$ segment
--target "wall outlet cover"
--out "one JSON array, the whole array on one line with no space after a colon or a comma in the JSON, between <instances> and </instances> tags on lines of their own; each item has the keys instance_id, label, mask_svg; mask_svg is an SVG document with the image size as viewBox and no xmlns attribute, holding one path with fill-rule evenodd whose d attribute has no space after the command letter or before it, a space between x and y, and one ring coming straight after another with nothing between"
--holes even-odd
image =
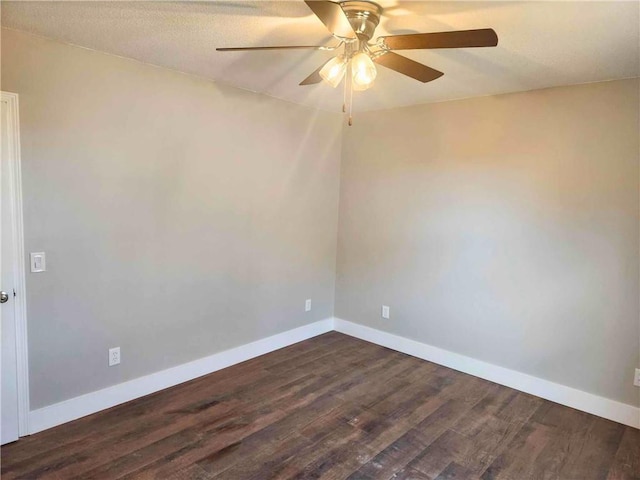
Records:
<instances>
[{"instance_id":1,"label":"wall outlet cover","mask_svg":"<svg viewBox=\"0 0 640 480\"><path fill-rule=\"evenodd\" d=\"M109 366L113 366L119 364L120 364L120 347L109 348Z\"/></svg>"},{"instance_id":2,"label":"wall outlet cover","mask_svg":"<svg viewBox=\"0 0 640 480\"><path fill-rule=\"evenodd\" d=\"M383 305L382 308L382 318L387 319L391 318L390 317L390 310L389 306Z\"/></svg>"},{"instance_id":3,"label":"wall outlet cover","mask_svg":"<svg viewBox=\"0 0 640 480\"><path fill-rule=\"evenodd\" d=\"M636 368L635 370L634 383L635 386L640 387L640 368Z\"/></svg>"},{"instance_id":4,"label":"wall outlet cover","mask_svg":"<svg viewBox=\"0 0 640 480\"><path fill-rule=\"evenodd\" d=\"M305 311L307 312L311 311L311 299L307 299L305 302Z\"/></svg>"}]
</instances>

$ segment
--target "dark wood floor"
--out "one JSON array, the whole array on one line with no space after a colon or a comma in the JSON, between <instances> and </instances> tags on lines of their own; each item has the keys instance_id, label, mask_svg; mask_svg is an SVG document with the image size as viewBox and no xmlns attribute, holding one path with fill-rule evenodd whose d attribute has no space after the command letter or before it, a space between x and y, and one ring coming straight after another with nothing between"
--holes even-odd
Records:
<instances>
[{"instance_id":1,"label":"dark wood floor","mask_svg":"<svg viewBox=\"0 0 640 480\"><path fill-rule=\"evenodd\" d=\"M640 479L640 431L430 363L333 332L292 346L193 381L23 439L2 448L2 479L203 479L452 479Z\"/></svg>"}]
</instances>

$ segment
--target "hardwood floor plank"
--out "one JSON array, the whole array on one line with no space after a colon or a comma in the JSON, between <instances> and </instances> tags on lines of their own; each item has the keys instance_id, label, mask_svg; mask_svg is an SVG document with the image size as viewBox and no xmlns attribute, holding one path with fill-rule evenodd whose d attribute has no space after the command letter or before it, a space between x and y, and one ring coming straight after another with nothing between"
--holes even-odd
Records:
<instances>
[{"instance_id":1,"label":"hardwood floor plank","mask_svg":"<svg viewBox=\"0 0 640 480\"><path fill-rule=\"evenodd\" d=\"M430 475L427 475L419 471L413 469L409 467L405 467L392 476L392 480L434 480L434 477Z\"/></svg>"},{"instance_id":2,"label":"hardwood floor plank","mask_svg":"<svg viewBox=\"0 0 640 480\"><path fill-rule=\"evenodd\" d=\"M569 480L578 480L590 475L599 478L606 478L624 434L626 428L620 424L600 418L595 418L591 425L577 454L569 457L560 472L560 476ZM636 452L640 455L640 449Z\"/></svg>"},{"instance_id":3,"label":"hardwood floor plank","mask_svg":"<svg viewBox=\"0 0 640 480\"><path fill-rule=\"evenodd\" d=\"M252 404L253 408L257 408L261 404L255 402L261 398L268 398L272 404L276 403L282 396L290 397L304 390L305 385L295 381L290 384L283 387L275 380L278 378L289 378L284 376L265 373L263 380L246 385L242 385L234 391L220 397L224 399L231 396L237 400L241 400L248 404ZM199 451L199 448L206 444L206 439L198 447L193 451ZM237 415L244 413L246 409L241 409L236 411ZM325 384L324 379L315 379L317 383ZM311 388L311 392L318 392L317 386ZM192 453L192 449L183 451L184 454ZM299 388L292 388L293 383L297 383ZM297 377L292 372L289 376ZM160 460L163 465L168 462ZM353 355L353 350L347 353ZM217 437L216 441L221 441ZM146 454L147 458L151 454ZM321 370L315 369L316 372ZM283 415L285 413L279 412Z\"/></svg>"},{"instance_id":4,"label":"hardwood floor plank","mask_svg":"<svg viewBox=\"0 0 640 480\"><path fill-rule=\"evenodd\" d=\"M537 423L550 428L551 436L550 440L540 453L536 461L532 466L531 475L541 477L545 476L559 478L565 464L574 456L579 454L583 447L587 433L597 417L555 404L543 404L531 418L532 423Z\"/></svg>"},{"instance_id":5,"label":"hardwood floor plank","mask_svg":"<svg viewBox=\"0 0 640 480\"><path fill-rule=\"evenodd\" d=\"M2 463L2 473L13 468L16 463L23 462L30 463L36 453L40 459L46 451L56 450L65 454L77 448L86 448L87 439L92 437L94 431L102 432L101 439L110 434L120 435L122 429L137 428L141 417L148 420L155 415L161 415L164 409L176 405L183 405L184 399L193 396L210 395L210 392L218 392L223 384L227 389L234 385L264 378L264 371L255 368L252 372L238 371L236 375L231 375L226 369L191 381L141 398L45 431L38 434L22 438L20 442L2 447L9 461ZM17 448L19 444L25 446Z\"/></svg>"},{"instance_id":6,"label":"hardwood floor plank","mask_svg":"<svg viewBox=\"0 0 640 480\"><path fill-rule=\"evenodd\" d=\"M315 383L297 392L290 392L278 402L273 398L268 399L271 407L280 409L284 412L290 413L299 409L306 408L299 416L288 415L260 434L251 435L252 438L265 438L277 436L275 429L287 435L287 428L292 429L304 424L304 417L308 417L307 422L311 422L315 415L320 415L324 410L328 411L335 407L337 403L333 395L337 392L342 392L354 387L367 378L363 373L368 369L375 370L390 364L391 360L379 350L376 350L376 358L368 357L368 365L352 371L347 375L337 372L331 378L317 377ZM226 446L213 441L206 442L186 453L180 458L181 462L197 461L202 457ZM175 470L178 466L159 460L151 468L158 468L159 474L165 475Z\"/></svg>"},{"instance_id":7,"label":"hardwood floor plank","mask_svg":"<svg viewBox=\"0 0 640 480\"><path fill-rule=\"evenodd\" d=\"M531 417L545 401L538 397L521 392L516 391L510 402L503 406L493 413L497 418L514 423L526 423ZM512 390L505 387L502 387L508 390Z\"/></svg>"},{"instance_id":8,"label":"hardwood floor plank","mask_svg":"<svg viewBox=\"0 0 640 480\"><path fill-rule=\"evenodd\" d=\"M484 480L501 480L534 479L533 472L538 461L538 457L551 440L553 436L552 430L546 426L534 424L533 422L527 422L519 431L505 448L501 454L489 465L481 477Z\"/></svg>"},{"instance_id":9,"label":"hardwood floor plank","mask_svg":"<svg viewBox=\"0 0 640 480\"><path fill-rule=\"evenodd\" d=\"M612 465L606 480L640 480L640 430L634 429L630 427L625 427L625 431L617 451L614 457Z\"/></svg>"},{"instance_id":10,"label":"hardwood floor plank","mask_svg":"<svg viewBox=\"0 0 640 480\"><path fill-rule=\"evenodd\" d=\"M404 434L349 476L347 480L370 479L384 479L392 477L396 473L403 469L406 465L429 445L430 441L415 430L410 430Z\"/></svg>"},{"instance_id":11,"label":"hardwood floor plank","mask_svg":"<svg viewBox=\"0 0 640 480\"><path fill-rule=\"evenodd\" d=\"M483 450L490 453L500 453L523 426L526 419L509 421L499 418L496 414L504 409L515 398L515 392L500 386L496 385L487 395L476 404L464 415L457 420L454 425L450 427L452 431L460 434L482 446ZM533 414L533 409L529 414Z\"/></svg>"},{"instance_id":12,"label":"hardwood floor plank","mask_svg":"<svg viewBox=\"0 0 640 480\"><path fill-rule=\"evenodd\" d=\"M114 448L107 448L114 442L114 438L101 438L98 444L90 445L83 443L85 450L90 449L100 452L101 456L92 458L90 462L97 463L101 460L107 461L112 459L103 457L108 452L113 457L117 457L120 451L126 451L138 448L142 445L148 444L184 428L190 428L202 421L200 416L192 416L209 410L209 416L221 409L213 407L221 404L229 395L221 391L221 394L195 403L186 398L175 408L171 410L171 404L158 404L153 413L145 415L145 425L140 425L137 421L125 430L121 427L115 431L120 433L115 440ZM253 386L257 392L262 390L265 385L272 390L284 385L289 393L293 391L290 383L284 383L290 379L263 375L256 381L250 381L254 379L246 377L249 386ZM229 385L237 394L232 404L225 403L220 407L227 406L226 410L232 409L239 411L242 390L234 383ZM65 449L69 454L68 447L60 449L59 454L64 455ZM74 466L74 470L81 468L81 462L77 462ZM272 399L278 397L271 393ZM291 383L299 383L299 379ZM182 421L175 421L176 417ZM151 436L144 436L149 432ZM66 472L68 476L73 472Z\"/></svg>"},{"instance_id":13,"label":"hardwood floor plank","mask_svg":"<svg viewBox=\"0 0 640 480\"><path fill-rule=\"evenodd\" d=\"M465 467L457 463L452 462L443 470L441 474L437 476L435 480L471 480L477 478L472 471Z\"/></svg>"},{"instance_id":14,"label":"hardwood floor plank","mask_svg":"<svg viewBox=\"0 0 640 480\"><path fill-rule=\"evenodd\" d=\"M451 430L447 430L441 435L413 460L409 463L409 467L413 469L421 472L428 476L436 477L442 473L450 463L454 462L464 467L469 471L478 476L492 463L495 457L483 449L481 445Z\"/></svg>"},{"instance_id":15,"label":"hardwood floor plank","mask_svg":"<svg viewBox=\"0 0 640 480\"><path fill-rule=\"evenodd\" d=\"M311 479L357 480L481 478L485 480L591 479L640 480L640 431L338 333L332 332L55 428L2 447L2 480L31 479L228 480Z\"/></svg>"}]
</instances>

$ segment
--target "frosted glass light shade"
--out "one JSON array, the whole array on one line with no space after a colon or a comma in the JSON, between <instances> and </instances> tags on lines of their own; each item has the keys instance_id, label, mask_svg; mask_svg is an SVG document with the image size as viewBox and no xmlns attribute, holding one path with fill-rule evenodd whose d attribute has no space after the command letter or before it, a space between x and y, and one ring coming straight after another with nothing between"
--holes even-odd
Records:
<instances>
[{"instance_id":1,"label":"frosted glass light shade","mask_svg":"<svg viewBox=\"0 0 640 480\"><path fill-rule=\"evenodd\" d=\"M372 86L377 75L377 71L375 65L369 56L365 53L362 52L355 55L352 59L353 82L355 90L365 90Z\"/></svg>"},{"instance_id":2,"label":"frosted glass light shade","mask_svg":"<svg viewBox=\"0 0 640 480\"><path fill-rule=\"evenodd\" d=\"M346 72L347 62L343 56L339 56L332 59L320 70L319 74L321 78L335 88L339 85L342 80Z\"/></svg>"}]
</instances>

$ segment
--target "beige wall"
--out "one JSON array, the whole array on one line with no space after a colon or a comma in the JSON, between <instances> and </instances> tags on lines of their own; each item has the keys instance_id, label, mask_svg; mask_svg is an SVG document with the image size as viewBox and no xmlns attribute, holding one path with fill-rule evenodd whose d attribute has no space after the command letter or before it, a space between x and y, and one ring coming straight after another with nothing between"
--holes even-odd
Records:
<instances>
[{"instance_id":1,"label":"beige wall","mask_svg":"<svg viewBox=\"0 0 640 480\"><path fill-rule=\"evenodd\" d=\"M640 366L639 291L639 82L634 79L411 107L357 115L353 128L345 128L343 142L335 316L630 404L639 405L639 390L632 385L634 367ZM380 319L381 304L391 306L391 320Z\"/></svg>"},{"instance_id":2,"label":"beige wall","mask_svg":"<svg viewBox=\"0 0 640 480\"><path fill-rule=\"evenodd\" d=\"M331 316L333 312L335 253L339 175L341 117L132 61L42 39L2 29L2 89L20 94L26 251L46 251L48 272L27 276L31 408L37 408L182 363ZM107 367L107 349L115 345L122 347L122 365ZM313 299L313 311L304 313L304 299Z\"/></svg>"}]
</instances>

